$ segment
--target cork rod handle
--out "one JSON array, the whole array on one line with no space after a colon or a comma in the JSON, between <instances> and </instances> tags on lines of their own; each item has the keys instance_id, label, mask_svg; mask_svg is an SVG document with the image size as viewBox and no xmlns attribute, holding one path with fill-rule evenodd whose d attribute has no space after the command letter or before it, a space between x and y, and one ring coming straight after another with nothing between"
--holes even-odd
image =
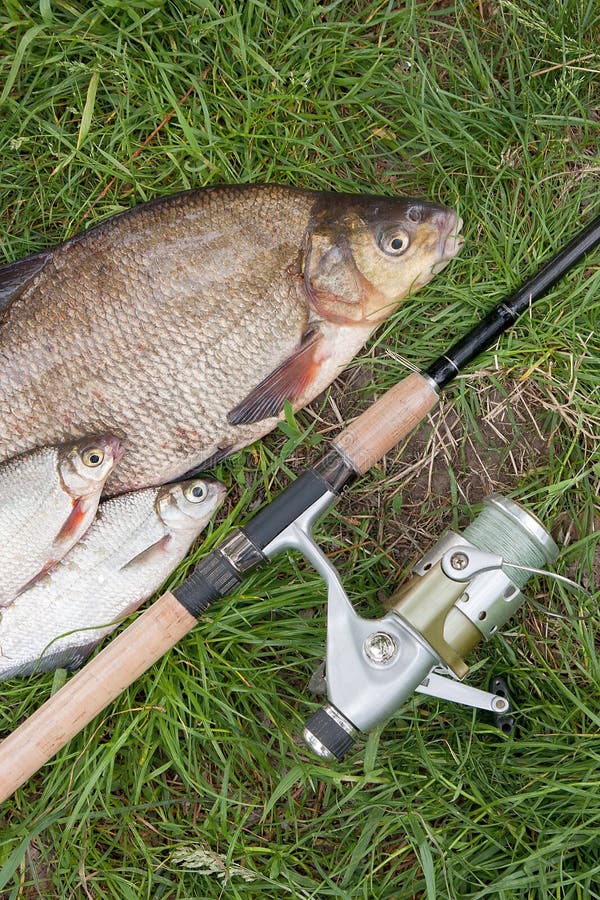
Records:
<instances>
[{"instance_id":1,"label":"cork rod handle","mask_svg":"<svg viewBox=\"0 0 600 900\"><path fill-rule=\"evenodd\" d=\"M333 444L348 459L359 474L365 473L417 425L437 403L438 394L431 380L417 373L413 373L388 391L338 435Z\"/></svg>"},{"instance_id":2,"label":"cork rod handle","mask_svg":"<svg viewBox=\"0 0 600 900\"><path fill-rule=\"evenodd\" d=\"M77 734L99 713L169 649L194 627L196 620L171 593L167 592L141 615L0 744L0 803L6 799Z\"/></svg>"}]
</instances>

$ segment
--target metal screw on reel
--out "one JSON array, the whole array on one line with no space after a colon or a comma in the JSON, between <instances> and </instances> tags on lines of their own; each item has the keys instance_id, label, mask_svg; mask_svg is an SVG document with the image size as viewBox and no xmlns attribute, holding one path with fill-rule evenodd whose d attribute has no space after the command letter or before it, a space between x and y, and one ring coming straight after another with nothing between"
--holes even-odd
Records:
<instances>
[{"instance_id":1,"label":"metal screw on reel","mask_svg":"<svg viewBox=\"0 0 600 900\"><path fill-rule=\"evenodd\" d=\"M456 552L451 555L450 560L450 564L453 569L459 571L464 570L468 566L469 562L469 557L464 553L460 552Z\"/></svg>"},{"instance_id":2,"label":"metal screw on reel","mask_svg":"<svg viewBox=\"0 0 600 900\"><path fill-rule=\"evenodd\" d=\"M385 665L392 662L398 654L398 646L394 637L386 632L380 631L376 631L366 639L363 646L365 654L370 661L378 665Z\"/></svg>"}]
</instances>

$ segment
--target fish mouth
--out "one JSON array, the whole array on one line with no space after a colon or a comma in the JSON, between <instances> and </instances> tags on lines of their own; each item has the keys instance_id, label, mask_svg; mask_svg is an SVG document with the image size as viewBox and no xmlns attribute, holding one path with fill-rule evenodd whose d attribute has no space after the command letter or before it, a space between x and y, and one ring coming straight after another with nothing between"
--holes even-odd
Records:
<instances>
[{"instance_id":1,"label":"fish mouth","mask_svg":"<svg viewBox=\"0 0 600 900\"><path fill-rule=\"evenodd\" d=\"M225 485L218 481L210 479L205 479L212 489L214 493L214 499L217 507L221 505L225 499L227 493L227 489Z\"/></svg>"},{"instance_id":2,"label":"fish mouth","mask_svg":"<svg viewBox=\"0 0 600 900\"><path fill-rule=\"evenodd\" d=\"M460 233L464 223L462 217L460 217L452 210L448 210L440 220L439 225L440 234L439 243L439 259L432 268L432 274L437 274L445 268L448 264L460 251L465 242L464 238Z\"/></svg>"},{"instance_id":3,"label":"fish mouth","mask_svg":"<svg viewBox=\"0 0 600 900\"><path fill-rule=\"evenodd\" d=\"M111 434L101 434L94 440L92 437L92 442L94 442L100 446L111 451L114 466L118 463L125 453L125 448L120 440L115 436Z\"/></svg>"},{"instance_id":4,"label":"fish mouth","mask_svg":"<svg viewBox=\"0 0 600 900\"><path fill-rule=\"evenodd\" d=\"M460 233L464 223L462 218L458 217L456 213L452 213L453 221L447 233L443 244L442 253L443 258L452 258L459 253L465 241L463 236Z\"/></svg>"}]
</instances>

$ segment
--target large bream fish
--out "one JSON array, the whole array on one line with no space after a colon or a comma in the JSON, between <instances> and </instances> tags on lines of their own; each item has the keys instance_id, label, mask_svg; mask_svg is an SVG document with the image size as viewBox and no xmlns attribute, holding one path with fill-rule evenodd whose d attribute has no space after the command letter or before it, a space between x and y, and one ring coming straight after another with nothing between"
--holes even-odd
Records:
<instances>
[{"instance_id":1,"label":"large bream fish","mask_svg":"<svg viewBox=\"0 0 600 900\"><path fill-rule=\"evenodd\" d=\"M461 222L453 211L427 201L326 193L269 185L206 188L153 201L116 216L61 245L0 269L0 460L35 446L55 444L89 432L110 431L122 439L127 452L108 482L109 494L166 481L250 444L274 427L287 400L298 410L330 384L403 297L427 283L459 251Z\"/></svg>"},{"instance_id":2,"label":"large bream fish","mask_svg":"<svg viewBox=\"0 0 600 900\"><path fill-rule=\"evenodd\" d=\"M223 501L226 489L219 481L196 479L191 481L133 492L106 501L100 505L96 519L82 539L55 568L18 597L10 606L0 611L0 680L19 675L49 671L58 667L74 668L80 665L99 640L115 628L115 622L135 609L159 587L185 555L190 546Z\"/></svg>"}]
</instances>

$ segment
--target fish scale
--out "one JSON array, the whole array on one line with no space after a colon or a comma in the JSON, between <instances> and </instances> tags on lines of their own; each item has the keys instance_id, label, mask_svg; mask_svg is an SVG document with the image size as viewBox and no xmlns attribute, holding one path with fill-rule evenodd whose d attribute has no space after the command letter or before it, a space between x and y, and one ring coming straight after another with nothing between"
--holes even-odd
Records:
<instances>
[{"instance_id":1,"label":"fish scale","mask_svg":"<svg viewBox=\"0 0 600 900\"><path fill-rule=\"evenodd\" d=\"M36 446L52 445L85 433L109 430L123 441L127 453L106 484L111 495L173 479L215 457L245 446L271 430L282 416L285 400L298 410L328 386L403 297L432 277L432 267L448 262L461 246L454 233L461 228L455 213L427 201L323 193L269 184L210 188L152 201L112 218L60 246L0 270L0 452L0 461ZM408 248L397 259L384 241L391 228L411 237Z\"/></svg>"}]
</instances>

